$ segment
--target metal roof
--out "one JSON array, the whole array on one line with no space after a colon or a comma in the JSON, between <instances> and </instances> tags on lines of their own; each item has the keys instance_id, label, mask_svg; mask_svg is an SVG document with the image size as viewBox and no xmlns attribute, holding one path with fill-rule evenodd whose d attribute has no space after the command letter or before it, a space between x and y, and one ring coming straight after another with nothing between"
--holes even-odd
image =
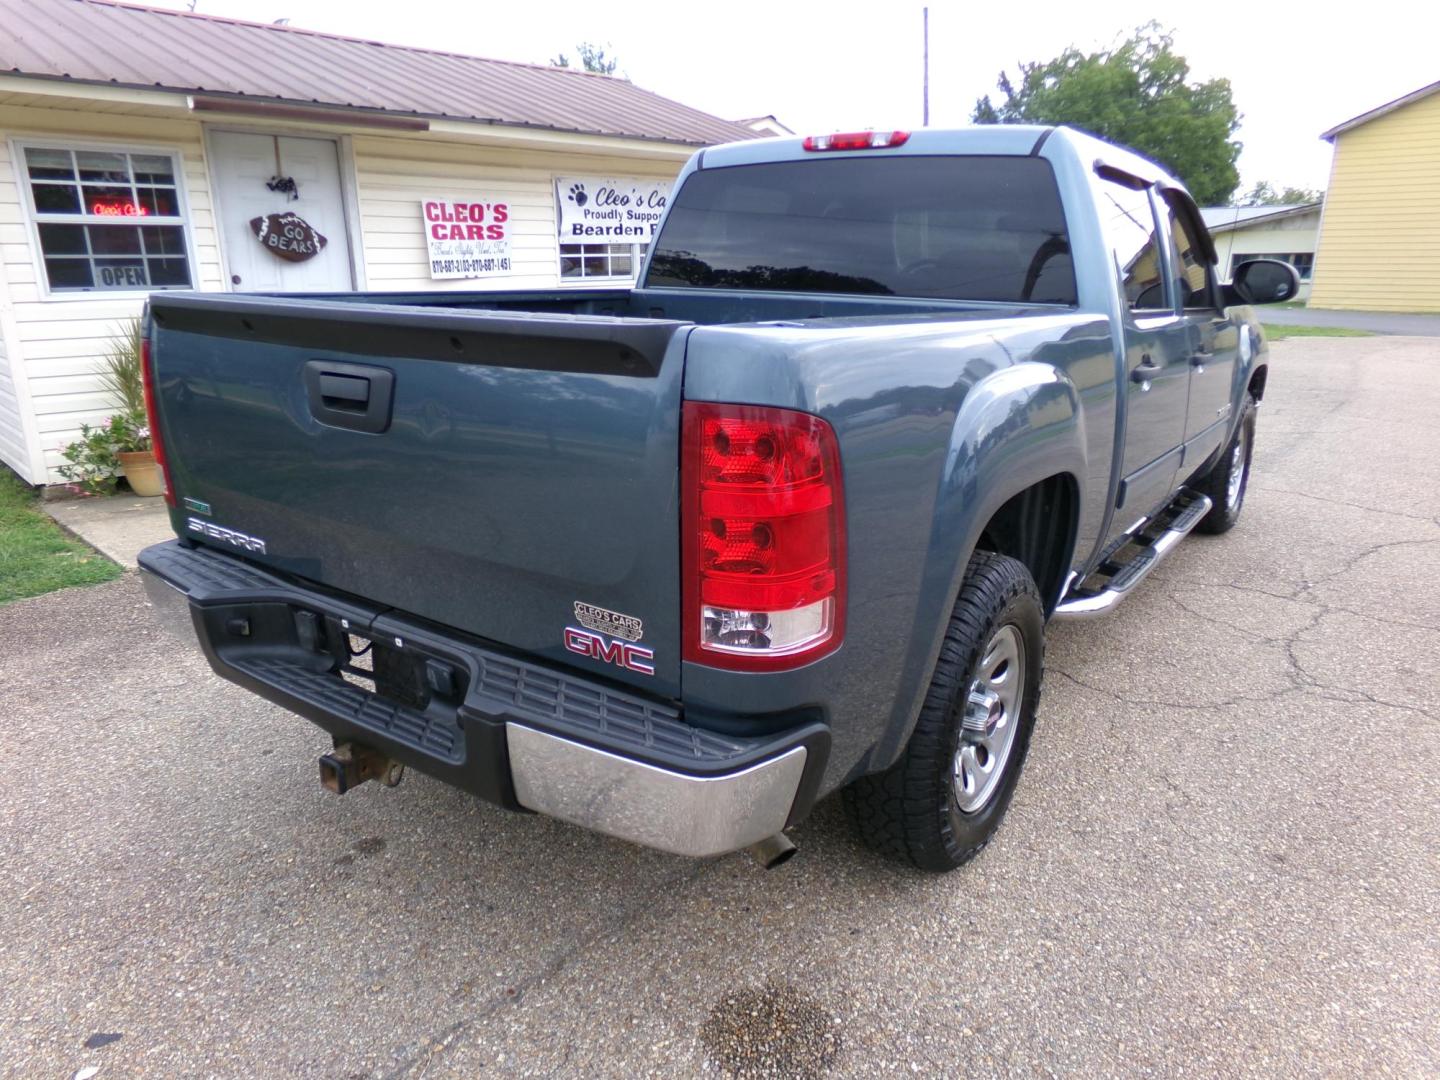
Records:
<instances>
[{"instance_id":1,"label":"metal roof","mask_svg":"<svg viewBox=\"0 0 1440 1080\"><path fill-rule=\"evenodd\" d=\"M1273 218L1281 218L1308 212L1318 212L1322 205L1321 201L1303 204L1271 205L1248 207L1200 207L1201 216L1208 230L1212 232L1225 231L1243 227Z\"/></svg>"},{"instance_id":2,"label":"metal roof","mask_svg":"<svg viewBox=\"0 0 1440 1080\"><path fill-rule=\"evenodd\" d=\"M489 59L207 15L150 8L104 0L0 0L0 73L87 83L413 116L702 145L756 138L756 132L644 90L625 80L568 69Z\"/></svg>"},{"instance_id":3,"label":"metal roof","mask_svg":"<svg viewBox=\"0 0 1440 1080\"><path fill-rule=\"evenodd\" d=\"M1331 142L1338 134L1368 122L1440 91L1440 80L1345 121L1321 134L1321 138Z\"/></svg>"}]
</instances>

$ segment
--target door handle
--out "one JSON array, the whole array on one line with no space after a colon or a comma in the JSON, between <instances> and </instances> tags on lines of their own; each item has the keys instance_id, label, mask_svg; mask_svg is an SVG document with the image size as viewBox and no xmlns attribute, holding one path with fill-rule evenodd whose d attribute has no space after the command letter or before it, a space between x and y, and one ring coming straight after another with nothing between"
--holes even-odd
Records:
<instances>
[{"instance_id":1,"label":"door handle","mask_svg":"<svg viewBox=\"0 0 1440 1080\"><path fill-rule=\"evenodd\" d=\"M1201 350L1192 355L1190 362L1192 367L1199 371L1203 371L1205 365L1214 360L1215 356L1214 352Z\"/></svg>"},{"instance_id":2,"label":"door handle","mask_svg":"<svg viewBox=\"0 0 1440 1080\"><path fill-rule=\"evenodd\" d=\"M1143 384L1147 384L1162 371L1162 365L1155 363L1150 354L1142 354L1141 362L1130 372L1130 381L1142 384L1142 389L1148 388Z\"/></svg>"},{"instance_id":3,"label":"door handle","mask_svg":"<svg viewBox=\"0 0 1440 1080\"><path fill-rule=\"evenodd\" d=\"M303 376L310 411L315 420L324 425L368 433L381 433L388 429L391 417L395 375L390 369L375 366L316 360L311 360L304 365Z\"/></svg>"}]
</instances>

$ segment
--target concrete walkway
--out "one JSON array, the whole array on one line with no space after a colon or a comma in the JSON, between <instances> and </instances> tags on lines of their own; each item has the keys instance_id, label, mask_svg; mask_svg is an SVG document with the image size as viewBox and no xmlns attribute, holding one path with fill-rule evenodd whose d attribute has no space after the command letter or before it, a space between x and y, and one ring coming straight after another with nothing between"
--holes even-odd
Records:
<instances>
[{"instance_id":1,"label":"concrete walkway","mask_svg":"<svg viewBox=\"0 0 1440 1080\"><path fill-rule=\"evenodd\" d=\"M1273 308L1266 306L1257 309L1262 322L1281 325L1358 329L1375 333L1414 336L1440 336L1440 315L1414 314L1299 308Z\"/></svg>"},{"instance_id":2,"label":"concrete walkway","mask_svg":"<svg viewBox=\"0 0 1440 1080\"><path fill-rule=\"evenodd\" d=\"M44 510L61 525L114 561L128 569L136 569L136 557L141 549L169 538L173 535L165 501L162 497L141 497L130 494L104 497L66 499L42 503Z\"/></svg>"}]
</instances>

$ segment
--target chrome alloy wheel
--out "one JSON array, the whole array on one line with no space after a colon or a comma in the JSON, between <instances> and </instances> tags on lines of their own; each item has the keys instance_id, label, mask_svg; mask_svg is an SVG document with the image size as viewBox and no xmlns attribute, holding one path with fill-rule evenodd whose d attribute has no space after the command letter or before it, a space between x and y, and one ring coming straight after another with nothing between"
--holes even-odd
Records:
<instances>
[{"instance_id":1,"label":"chrome alloy wheel","mask_svg":"<svg viewBox=\"0 0 1440 1080\"><path fill-rule=\"evenodd\" d=\"M965 703L960 741L952 766L954 794L960 811L966 814L977 813L987 805L1000 785L1019 724L1025 689L1025 647L1019 629L1008 624L998 628L985 647L977 676L970 686Z\"/></svg>"},{"instance_id":2,"label":"chrome alloy wheel","mask_svg":"<svg viewBox=\"0 0 1440 1080\"><path fill-rule=\"evenodd\" d=\"M1230 458L1226 490L1226 510L1233 514L1239 506L1245 473L1245 454L1248 438L1245 426L1242 421Z\"/></svg>"}]
</instances>

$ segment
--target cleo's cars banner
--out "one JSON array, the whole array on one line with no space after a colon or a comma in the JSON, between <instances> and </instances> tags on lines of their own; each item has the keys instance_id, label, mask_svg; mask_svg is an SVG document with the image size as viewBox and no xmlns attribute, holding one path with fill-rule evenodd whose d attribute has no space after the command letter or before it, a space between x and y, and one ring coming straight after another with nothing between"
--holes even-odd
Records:
<instances>
[{"instance_id":1,"label":"cleo's cars banner","mask_svg":"<svg viewBox=\"0 0 1440 1080\"><path fill-rule=\"evenodd\" d=\"M510 207L504 202L457 198L448 200L427 200L421 202L422 224L426 233L431 279L474 278L510 273L512 268L510 247L511 233Z\"/></svg>"},{"instance_id":2,"label":"cleo's cars banner","mask_svg":"<svg viewBox=\"0 0 1440 1080\"><path fill-rule=\"evenodd\" d=\"M657 227L670 193L671 181L631 178L572 177L556 177L556 195L558 207L558 235L560 243L649 243Z\"/></svg>"}]
</instances>

